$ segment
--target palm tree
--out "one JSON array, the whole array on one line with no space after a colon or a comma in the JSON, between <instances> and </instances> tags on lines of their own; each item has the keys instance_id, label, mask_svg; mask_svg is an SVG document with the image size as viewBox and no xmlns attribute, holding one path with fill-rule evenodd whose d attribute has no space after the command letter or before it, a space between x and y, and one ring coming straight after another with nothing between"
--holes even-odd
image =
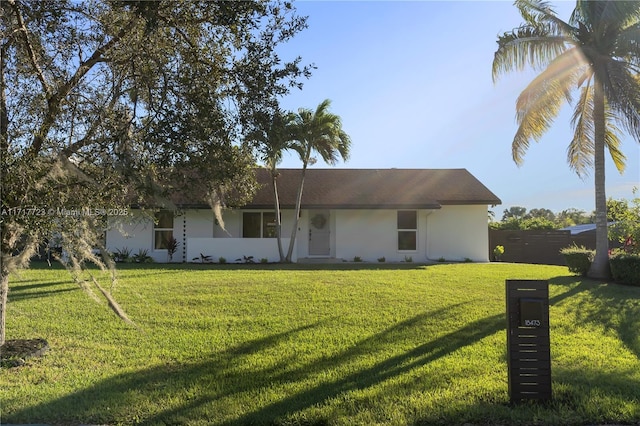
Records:
<instances>
[{"instance_id":1,"label":"palm tree","mask_svg":"<svg viewBox=\"0 0 640 426\"><path fill-rule=\"evenodd\" d=\"M605 181L605 147L609 152L620 173L624 170L625 158L619 149L621 128L640 143L640 1L578 1L568 22L561 20L546 2L538 0L517 0L515 4L525 21L521 26L497 38L498 46L493 63L493 77L495 82L501 74L530 66L541 72L518 97L516 105L518 128L512 144L512 157L519 166L531 140L538 142L549 128L564 102L572 102L572 92L579 91L571 122L575 132L567 151L567 159L570 166L580 177L594 170L596 219L596 254L589 272L590 277L603 278L608 277L608 249Z\"/></svg>"},{"instance_id":2,"label":"palm tree","mask_svg":"<svg viewBox=\"0 0 640 426\"><path fill-rule=\"evenodd\" d=\"M296 200L294 219L289 247L286 258L287 263L291 261L298 223L305 177L307 167L315 162L312 154L317 153L327 164L335 165L340 157L344 160L348 159L351 141L349 136L343 131L341 120L339 116L328 111L331 101L327 99L318 105L315 111L304 108L299 109L294 121L295 133L295 141L290 147L298 153L303 165Z\"/></svg>"},{"instance_id":3,"label":"palm tree","mask_svg":"<svg viewBox=\"0 0 640 426\"><path fill-rule=\"evenodd\" d=\"M283 152L289 149L294 138L294 132L293 125L296 117L294 113L278 111L271 118L270 122L266 131L262 133L258 139L260 140L265 164L270 173L274 192L275 222L276 220L276 236L280 261L283 262L286 260L283 249L281 235L281 219L277 180L279 176L277 165L281 162L282 158Z\"/></svg>"}]
</instances>

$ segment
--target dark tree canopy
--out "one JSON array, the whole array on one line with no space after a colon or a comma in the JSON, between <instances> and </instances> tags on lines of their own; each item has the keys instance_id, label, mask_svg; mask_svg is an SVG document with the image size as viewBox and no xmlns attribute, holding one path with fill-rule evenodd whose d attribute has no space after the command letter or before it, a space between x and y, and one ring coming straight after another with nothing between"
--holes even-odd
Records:
<instances>
[{"instance_id":1,"label":"dark tree canopy","mask_svg":"<svg viewBox=\"0 0 640 426\"><path fill-rule=\"evenodd\" d=\"M0 151L2 166L2 276L4 289L10 269L23 267L40 243L55 236L64 247L70 263L79 267L84 260L100 261L89 248L99 246L99 236L105 224L104 214L84 214L136 204L153 207L168 202L172 193L194 191L215 206L225 203L242 203L255 187L251 173L246 172L255 165L254 148L244 141L244 136L278 108L278 99L310 75L310 67L302 65L300 57L284 61L277 56L277 47L306 27L306 18L298 16L290 2L234 1L79 1L7 0L0 3ZM82 214L63 214L77 208Z\"/></svg>"}]
</instances>

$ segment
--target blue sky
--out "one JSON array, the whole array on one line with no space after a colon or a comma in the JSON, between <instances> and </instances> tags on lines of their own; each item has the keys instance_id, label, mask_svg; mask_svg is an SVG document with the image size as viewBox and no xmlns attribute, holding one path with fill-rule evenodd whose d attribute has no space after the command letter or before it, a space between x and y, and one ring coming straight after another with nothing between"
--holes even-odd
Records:
<instances>
[{"instance_id":1,"label":"blue sky","mask_svg":"<svg viewBox=\"0 0 640 426\"><path fill-rule=\"evenodd\" d=\"M331 111L341 116L344 129L352 138L351 158L345 163L338 163L337 168L467 168L504 202L494 209L499 220L503 210L513 206L550 209L557 212L571 207L590 212L595 209L592 174L583 180L569 169L566 160L566 149L571 138L570 108L565 108L550 131L539 144L532 144L521 167L516 166L511 157L511 142L516 130L514 101L535 74L530 71L503 76L494 86L491 75L491 66L498 35L519 25L523 21L511 1L299 1L295 4L300 15L308 15L309 27L281 49L282 59L290 59L301 54L305 63L314 63L317 68L302 90L295 90L281 102L284 109L295 110L300 107L314 108L326 97L332 101ZM627 157L627 169L621 176L611 162L607 162L607 197L631 199L633 186L640 186L640 145L625 134L622 149ZM575 2L556 2L556 11L567 20ZM292 155L285 158L279 167L301 167L300 161ZM314 167L329 167L320 161Z\"/></svg>"}]
</instances>

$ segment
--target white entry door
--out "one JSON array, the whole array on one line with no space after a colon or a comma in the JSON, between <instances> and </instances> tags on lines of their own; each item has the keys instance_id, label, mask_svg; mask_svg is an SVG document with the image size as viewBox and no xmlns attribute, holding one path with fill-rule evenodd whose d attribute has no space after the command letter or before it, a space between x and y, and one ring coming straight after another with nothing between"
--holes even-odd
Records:
<instances>
[{"instance_id":1,"label":"white entry door","mask_svg":"<svg viewBox=\"0 0 640 426\"><path fill-rule=\"evenodd\" d=\"M330 229L329 210L311 210L309 216L309 256L330 256Z\"/></svg>"}]
</instances>

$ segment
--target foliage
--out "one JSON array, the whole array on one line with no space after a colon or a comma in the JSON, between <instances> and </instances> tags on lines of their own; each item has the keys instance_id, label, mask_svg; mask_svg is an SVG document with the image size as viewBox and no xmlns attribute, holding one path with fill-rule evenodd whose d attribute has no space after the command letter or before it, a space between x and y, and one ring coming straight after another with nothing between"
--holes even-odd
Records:
<instances>
[{"instance_id":1,"label":"foliage","mask_svg":"<svg viewBox=\"0 0 640 426\"><path fill-rule=\"evenodd\" d=\"M203 254L201 252L199 257L195 257L191 260L194 262L200 261L200 263L210 263L212 260L212 256L208 255L205 255Z\"/></svg>"},{"instance_id":2,"label":"foliage","mask_svg":"<svg viewBox=\"0 0 640 426\"><path fill-rule=\"evenodd\" d=\"M123 262L127 263L132 261L131 255L131 251L132 250L127 247L123 247L122 249L116 248L115 252L112 255L115 262Z\"/></svg>"},{"instance_id":3,"label":"foliage","mask_svg":"<svg viewBox=\"0 0 640 426\"><path fill-rule=\"evenodd\" d=\"M386 262L386 257L383 256L379 258L376 260L380 263L382 263Z\"/></svg>"},{"instance_id":4,"label":"foliage","mask_svg":"<svg viewBox=\"0 0 640 426\"><path fill-rule=\"evenodd\" d=\"M66 0L52 2L7 0L0 3L2 30L0 65L0 148L2 199L1 236L2 276L0 342L4 341L4 316L9 272L26 267L36 248L44 240L59 235L70 269L76 270L89 261L109 268L110 260L91 251L101 247L101 235L107 224L105 211L136 205L154 208L172 208L172 194L191 194L211 205L218 217L223 206L243 204L256 190L254 147L243 141L257 117L278 108L278 99L310 74L311 67L302 65L300 58L285 60L276 54L276 49L306 27L306 19L297 15L294 7L287 1L204 2L193 0L176 2L98 1L82 2Z\"/></svg>"},{"instance_id":5,"label":"foliage","mask_svg":"<svg viewBox=\"0 0 640 426\"><path fill-rule=\"evenodd\" d=\"M526 209L525 207L517 206L513 206L508 209L505 209L503 213L502 220L504 221L508 219L522 219L524 218L526 213Z\"/></svg>"},{"instance_id":6,"label":"foliage","mask_svg":"<svg viewBox=\"0 0 640 426\"><path fill-rule=\"evenodd\" d=\"M620 172L624 171L626 158L620 149L620 135L623 130L640 143L640 54L637 37L640 20L640 3L631 1L578 1L568 23L559 18L547 2L540 0L517 0L515 4L525 22L517 28L498 37L498 48L495 53L492 72L495 81L500 75L529 66L541 71L518 97L516 104L516 116L518 127L512 143L512 158L518 165L522 164L524 156L532 141L539 142L551 126L566 101L572 103L574 91L578 92L571 123L574 129L574 135L567 150L567 160L571 168L581 177L594 170L596 221L596 252L589 274L602 279L608 275L608 247L605 178L605 148L609 151L614 164Z\"/></svg>"},{"instance_id":7,"label":"foliage","mask_svg":"<svg viewBox=\"0 0 640 426\"><path fill-rule=\"evenodd\" d=\"M173 261L173 256L176 252L181 243L173 236L167 241L167 253L169 257L169 261Z\"/></svg>"},{"instance_id":8,"label":"foliage","mask_svg":"<svg viewBox=\"0 0 640 426\"><path fill-rule=\"evenodd\" d=\"M502 221L503 222L492 222L490 225L491 229L504 230L544 230L557 229L557 224L548 219L540 217L522 218L517 218L513 217Z\"/></svg>"},{"instance_id":9,"label":"foliage","mask_svg":"<svg viewBox=\"0 0 640 426\"><path fill-rule=\"evenodd\" d=\"M593 223L592 217L581 210L575 209L569 209L562 211L557 214L548 209L542 208L535 208L528 211L525 207L514 206L504 210L501 222L491 221L489 225L491 229L504 230L537 230L556 229L580 224Z\"/></svg>"},{"instance_id":10,"label":"foliage","mask_svg":"<svg viewBox=\"0 0 640 426\"><path fill-rule=\"evenodd\" d=\"M623 243L624 250L629 253L640 254L640 197L636 196L630 203L625 200L610 200L608 212L610 219L613 223L609 227L609 237L613 240ZM637 188L634 188L634 195L637 195Z\"/></svg>"},{"instance_id":11,"label":"foliage","mask_svg":"<svg viewBox=\"0 0 640 426\"><path fill-rule=\"evenodd\" d=\"M361 262L363 261L361 257L359 256L354 256L353 261L354 262Z\"/></svg>"},{"instance_id":12,"label":"foliage","mask_svg":"<svg viewBox=\"0 0 640 426\"><path fill-rule=\"evenodd\" d=\"M617 282L632 285L640 286L640 254L632 254L621 251L614 251L610 257L610 263L612 278Z\"/></svg>"},{"instance_id":13,"label":"foliage","mask_svg":"<svg viewBox=\"0 0 640 426\"><path fill-rule=\"evenodd\" d=\"M586 276L594 257L595 253L593 250L589 250L582 246L571 246L561 250L561 253L565 258L570 272L578 274L582 276Z\"/></svg>"},{"instance_id":14,"label":"foliage","mask_svg":"<svg viewBox=\"0 0 640 426\"><path fill-rule=\"evenodd\" d=\"M342 263L335 265L219 265L179 264L123 265L116 294L143 332L120 322L107 311L94 308L62 269L36 266L12 281L10 334L19 337L45 334L52 349L46 355L19 368L0 371L0 396L3 424L158 424L421 425L535 425L635 424L640 416L640 343L637 332L640 321L640 288L574 277L561 266L501 264L439 264L425 267L414 264ZM504 321L504 280L515 277L550 281L554 399L548 404L509 404Z\"/></svg>"},{"instance_id":15,"label":"foliage","mask_svg":"<svg viewBox=\"0 0 640 426\"><path fill-rule=\"evenodd\" d=\"M146 249L139 249L138 253L134 254L132 257L133 262L138 263L153 263L154 259L148 254L148 250Z\"/></svg>"},{"instance_id":16,"label":"foliage","mask_svg":"<svg viewBox=\"0 0 640 426\"><path fill-rule=\"evenodd\" d=\"M589 215L584 211L579 209L573 208L563 210L556 215L556 222L558 227L562 228L566 227L579 225L584 224L593 223L594 219L593 215Z\"/></svg>"},{"instance_id":17,"label":"foliage","mask_svg":"<svg viewBox=\"0 0 640 426\"><path fill-rule=\"evenodd\" d=\"M506 251L505 250L504 246L500 245L496 245L496 246L493 250L494 260L499 261L504 253Z\"/></svg>"},{"instance_id":18,"label":"foliage","mask_svg":"<svg viewBox=\"0 0 640 426\"><path fill-rule=\"evenodd\" d=\"M220 258L219 256L218 262L221 264L226 264L227 262L226 258L221 256Z\"/></svg>"}]
</instances>

